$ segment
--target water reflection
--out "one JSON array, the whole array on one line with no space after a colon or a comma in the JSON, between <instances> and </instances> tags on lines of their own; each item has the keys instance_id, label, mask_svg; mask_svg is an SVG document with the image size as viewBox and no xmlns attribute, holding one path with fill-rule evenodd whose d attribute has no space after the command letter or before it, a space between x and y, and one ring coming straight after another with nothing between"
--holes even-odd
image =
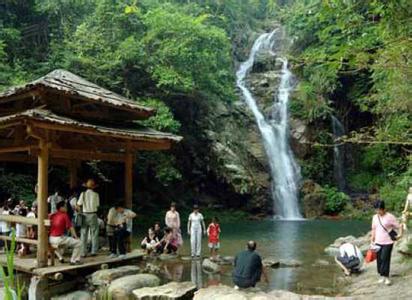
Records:
<instances>
[{"instance_id":1,"label":"water reflection","mask_svg":"<svg viewBox=\"0 0 412 300\"><path fill-rule=\"evenodd\" d=\"M199 260L192 260L191 263L191 282L197 286L197 288L201 288L203 287L202 272L202 268L201 261Z\"/></svg>"},{"instance_id":2,"label":"water reflection","mask_svg":"<svg viewBox=\"0 0 412 300\"><path fill-rule=\"evenodd\" d=\"M354 221L331 221L327 220L311 221L280 221L268 220L256 222L249 222L245 221L233 223L221 223L222 233L222 247L220 252L221 256L233 256L245 249L247 241L253 239L257 241L259 254L264 258L270 257L278 259L299 260L303 266L295 268L268 269L270 284L261 283L257 286L263 290L284 289L305 294L325 293L326 289L334 288L336 283L335 275L340 276L341 272L335 265L332 258L324 254L324 248L338 237L349 235L357 236L365 233L369 228L369 223ZM212 275L203 273L201 261L185 260L190 253L190 243L185 243L180 253L185 259L162 262L162 270L167 281L172 279L176 281L191 281L199 287L203 287L220 283L233 286L231 275L233 268L230 264L221 266L221 273ZM317 260L324 260L329 265L312 267ZM207 241L206 238L203 242L203 253L207 253ZM329 295L334 295L338 291L332 291Z\"/></svg>"},{"instance_id":3,"label":"water reflection","mask_svg":"<svg viewBox=\"0 0 412 300\"><path fill-rule=\"evenodd\" d=\"M165 264L164 267L164 272L166 279L170 280L171 281L178 281L178 282L182 281L184 269L184 264L182 263L174 263L172 264Z\"/></svg>"},{"instance_id":4,"label":"water reflection","mask_svg":"<svg viewBox=\"0 0 412 300\"><path fill-rule=\"evenodd\" d=\"M270 240L272 241L272 246L273 252L272 256L278 259L296 259L297 255L296 251L299 246L300 234L300 230L302 227L302 221L276 221L272 223ZM270 270L269 274L270 280L269 289L289 289L291 284L294 280L296 273L292 268L282 268L274 270Z\"/></svg>"}]
</instances>

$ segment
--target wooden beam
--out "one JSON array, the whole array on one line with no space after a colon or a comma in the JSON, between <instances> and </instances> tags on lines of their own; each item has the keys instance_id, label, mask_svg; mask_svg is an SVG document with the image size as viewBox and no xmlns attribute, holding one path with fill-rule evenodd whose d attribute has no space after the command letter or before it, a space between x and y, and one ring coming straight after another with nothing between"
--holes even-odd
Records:
<instances>
[{"instance_id":1,"label":"wooden beam","mask_svg":"<svg viewBox=\"0 0 412 300\"><path fill-rule=\"evenodd\" d=\"M170 140L164 140L160 139L155 141L150 139L150 137L145 138L145 137L138 138L136 137L125 135L120 135L115 133L107 132L101 132L96 129L92 128L80 128L74 125L70 125L52 124L40 122L37 121L34 123L36 127L53 131L60 131L74 133L79 133L88 135L103 136L112 137L120 140L129 141L133 141L136 143L145 143L143 142L149 143L154 146L158 144L163 147L170 144Z\"/></svg>"},{"instance_id":2,"label":"wooden beam","mask_svg":"<svg viewBox=\"0 0 412 300\"><path fill-rule=\"evenodd\" d=\"M32 155L13 153L8 153L4 154L0 154L0 161L3 162L28 163L26 164L37 164L38 162L37 157L36 157ZM56 165L68 167L70 165L71 161L72 160L67 159L51 158L49 158L49 164L52 165ZM37 155L38 151L35 151L31 154L33 154Z\"/></svg>"},{"instance_id":3,"label":"wooden beam","mask_svg":"<svg viewBox=\"0 0 412 300\"><path fill-rule=\"evenodd\" d=\"M37 197L38 209L38 242L39 240L37 251L37 263L38 267L43 267L47 266L48 258L47 260L48 248L48 236L46 227L43 222L48 218L48 207L47 203L48 191L48 176L49 154L49 146L46 140L41 139L39 142L40 151L38 155L38 193Z\"/></svg>"},{"instance_id":4,"label":"wooden beam","mask_svg":"<svg viewBox=\"0 0 412 300\"><path fill-rule=\"evenodd\" d=\"M134 158L133 154L129 151L126 153L125 160L125 175L124 173L125 179L124 178L125 186L125 206L130 209L132 209L133 197L133 164Z\"/></svg>"},{"instance_id":5,"label":"wooden beam","mask_svg":"<svg viewBox=\"0 0 412 300\"><path fill-rule=\"evenodd\" d=\"M119 162L124 162L125 158L125 154L105 153L95 151L79 150L71 149L51 149L50 152L51 157L56 158L75 159L83 161L96 160L110 161Z\"/></svg>"},{"instance_id":6,"label":"wooden beam","mask_svg":"<svg viewBox=\"0 0 412 300\"><path fill-rule=\"evenodd\" d=\"M76 161L71 161L70 165L69 166L69 177L70 175L69 181L69 185L71 189L74 189L76 186L77 188L77 182L78 180L77 175L78 169L78 165Z\"/></svg>"},{"instance_id":7,"label":"wooden beam","mask_svg":"<svg viewBox=\"0 0 412 300\"><path fill-rule=\"evenodd\" d=\"M34 245L38 245L38 240L33 239L29 239L25 238L15 237L14 240L19 243L24 243ZM0 236L0 240L7 240L11 241L13 238L10 236Z\"/></svg>"},{"instance_id":8,"label":"wooden beam","mask_svg":"<svg viewBox=\"0 0 412 300\"><path fill-rule=\"evenodd\" d=\"M0 148L0 153L6 153L23 152L29 152L31 150L31 146L16 146L12 147Z\"/></svg>"},{"instance_id":9,"label":"wooden beam","mask_svg":"<svg viewBox=\"0 0 412 300\"><path fill-rule=\"evenodd\" d=\"M13 223L18 223L30 225L38 225L39 221L37 218L30 218L21 216L9 215L0 215L0 221L3 221ZM43 221L45 226L50 226L50 220L47 219Z\"/></svg>"}]
</instances>

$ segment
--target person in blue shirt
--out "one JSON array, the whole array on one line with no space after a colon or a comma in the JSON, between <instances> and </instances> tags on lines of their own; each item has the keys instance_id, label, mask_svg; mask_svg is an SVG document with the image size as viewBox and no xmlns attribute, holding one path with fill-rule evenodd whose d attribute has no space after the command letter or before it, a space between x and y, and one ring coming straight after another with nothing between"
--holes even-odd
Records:
<instances>
[{"instance_id":1,"label":"person in blue shirt","mask_svg":"<svg viewBox=\"0 0 412 300\"><path fill-rule=\"evenodd\" d=\"M257 245L255 241L249 241L247 244L247 250L243 251L236 255L234 263L234 269L232 275L233 280L236 289L240 288L244 288L255 287L256 283L260 281L262 274L263 274L265 281L268 282L267 276L263 268L262 260L259 254L255 252Z\"/></svg>"}]
</instances>

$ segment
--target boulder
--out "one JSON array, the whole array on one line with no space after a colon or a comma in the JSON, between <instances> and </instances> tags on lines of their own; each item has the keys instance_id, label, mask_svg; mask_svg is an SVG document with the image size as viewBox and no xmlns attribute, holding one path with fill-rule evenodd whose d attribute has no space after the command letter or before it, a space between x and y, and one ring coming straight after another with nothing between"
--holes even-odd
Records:
<instances>
[{"instance_id":1,"label":"boulder","mask_svg":"<svg viewBox=\"0 0 412 300\"><path fill-rule=\"evenodd\" d=\"M279 261L279 267L282 268L294 268L302 266L302 262L298 260L290 259L282 259L280 260Z\"/></svg>"},{"instance_id":2,"label":"boulder","mask_svg":"<svg viewBox=\"0 0 412 300\"><path fill-rule=\"evenodd\" d=\"M53 300L92 300L93 298L91 293L87 291L76 291L66 294L57 296L50 298Z\"/></svg>"},{"instance_id":3,"label":"boulder","mask_svg":"<svg viewBox=\"0 0 412 300\"><path fill-rule=\"evenodd\" d=\"M312 266L314 267L318 267L329 266L331 263L329 261L322 259L317 259Z\"/></svg>"},{"instance_id":4,"label":"boulder","mask_svg":"<svg viewBox=\"0 0 412 300\"><path fill-rule=\"evenodd\" d=\"M330 297L311 295L310 296L297 294L287 291L279 290L275 290L268 293L263 292L255 289L237 290L233 288L228 286L221 285L219 286L214 286L202 289L201 289L195 293L194 300L260 300L319 300L346 299L342 297Z\"/></svg>"},{"instance_id":5,"label":"boulder","mask_svg":"<svg viewBox=\"0 0 412 300\"><path fill-rule=\"evenodd\" d=\"M339 248L342 244L346 243L350 243L353 244L358 247L364 255L369 248L370 244L370 232L362 236L357 238L353 236L350 235L345 237L341 237L335 240L334 243L326 247L324 251L328 254L332 256L335 256L339 254Z\"/></svg>"},{"instance_id":6,"label":"boulder","mask_svg":"<svg viewBox=\"0 0 412 300\"><path fill-rule=\"evenodd\" d=\"M412 256L412 234L410 233L406 234L405 234L403 238L399 241L397 247L399 252L404 255L408 256Z\"/></svg>"},{"instance_id":7,"label":"boulder","mask_svg":"<svg viewBox=\"0 0 412 300\"><path fill-rule=\"evenodd\" d=\"M116 268L101 270L94 272L91 276L91 277L90 281L92 285L98 286L107 284L120 277L136 274L140 272L140 268L138 266L128 265Z\"/></svg>"},{"instance_id":8,"label":"boulder","mask_svg":"<svg viewBox=\"0 0 412 300\"><path fill-rule=\"evenodd\" d=\"M287 268L300 267L302 264L302 262L297 260L291 259L282 259L270 258L270 257L262 260L262 263L264 267L277 268Z\"/></svg>"},{"instance_id":9,"label":"boulder","mask_svg":"<svg viewBox=\"0 0 412 300\"><path fill-rule=\"evenodd\" d=\"M178 258L178 255L176 254L161 254L159 257L160 260L172 260Z\"/></svg>"},{"instance_id":10,"label":"boulder","mask_svg":"<svg viewBox=\"0 0 412 300\"><path fill-rule=\"evenodd\" d=\"M159 266L152 263L146 263L144 270L144 273L155 274L160 274L161 272L161 270Z\"/></svg>"},{"instance_id":11,"label":"boulder","mask_svg":"<svg viewBox=\"0 0 412 300\"><path fill-rule=\"evenodd\" d=\"M326 206L327 196L325 193L321 192L315 192L313 193L307 194L303 197L302 204L303 212L305 217L310 219L311 218L315 218L320 216L323 215Z\"/></svg>"},{"instance_id":12,"label":"boulder","mask_svg":"<svg viewBox=\"0 0 412 300\"><path fill-rule=\"evenodd\" d=\"M194 292L196 291L196 285L191 282L171 282L162 286L154 287L147 287L133 290L133 294L135 299L142 300L156 300L160 299L165 300L186 300L193 299Z\"/></svg>"},{"instance_id":13,"label":"boulder","mask_svg":"<svg viewBox=\"0 0 412 300\"><path fill-rule=\"evenodd\" d=\"M278 268L280 265L280 261L278 259L272 258L264 258L262 261L262 263L264 267L273 268Z\"/></svg>"},{"instance_id":14,"label":"boulder","mask_svg":"<svg viewBox=\"0 0 412 300\"><path fill-rule=\"evenodd\" d=\"M223 256L225 257L220 257L219 262L219 264L226 265L233 265L234 263L235 258L232 256Z\"/></svg>"},{"instance_id":15,"label":"boulder","mask_svg":"<svg viewBox=\"0 0 412 300\"><path fill-rule=\"evenodd\" d=\"M160 280L157 276L150 274L139 274L135 275L131 275L119 278L112 281L108 288L108 293L111 297L112 300L120 300L133 299L132 294L133 290L145 287L154 287L160 285Z\"/></svg>"},{"instance_id":16,"label":"boulder","mask_svg":"<svg viewBox=\"0 0 412 300\"><path fill-rule=\"evenodd\" d=\"M216 273L220 272L221 268L220 267L217 263L213 262L209 259L204 259L202 265L203 270L208 273Z\"/></svg>"}]
</instances>

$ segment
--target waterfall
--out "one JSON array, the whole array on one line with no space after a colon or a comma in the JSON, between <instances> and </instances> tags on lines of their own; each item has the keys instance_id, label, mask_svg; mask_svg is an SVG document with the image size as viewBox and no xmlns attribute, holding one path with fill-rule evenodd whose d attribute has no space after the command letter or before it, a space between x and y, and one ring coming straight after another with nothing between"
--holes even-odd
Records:
<instances>
[{"instance_id":1,"label":"waterfall","mask_svg":"<svg viewBox=\"0 0 412 300\"><path fill-rule=\"evenodd\" d=\"M333 170L334 172L334 178L338 186L340 191L344 191L346 188L345 172L344 165L344 145L338 145L335 143L333 148L334 158ZM346 134L345 133L344 126L336 117L332 115L331 118L332 124L333 136L334 140Z\"/></svg>"},{"instance_id":2,"label":"waterfall","mask_svg":"<svg viewBox=\"0 0 412 300\"><path fill-rule=\"evenodd\" d=\"M283 219L300 219L301 215L299 211L297 194L300 177L300 169L295 160L289 142L288 107L290 93L293 88L292 75L288 68L288 62L286 58L276 58L281 62L282 66L280 73L280 84L277 91L274 96L274 101L270 118L265 118L259 109L255 100L251 92L246 86L245 79L254 64L256 56L261 53L266 53L270 55L277 55L274 51L276 30L270 33L264 33L257 38L253 45L247 60L241 64L236 74L237 78L237 85L241 91L248 106L253 113L262 136L264 147L268 158L272 179L272 197L274 202L274 206L277 216Z\"/></svg>"}]
</instances>

